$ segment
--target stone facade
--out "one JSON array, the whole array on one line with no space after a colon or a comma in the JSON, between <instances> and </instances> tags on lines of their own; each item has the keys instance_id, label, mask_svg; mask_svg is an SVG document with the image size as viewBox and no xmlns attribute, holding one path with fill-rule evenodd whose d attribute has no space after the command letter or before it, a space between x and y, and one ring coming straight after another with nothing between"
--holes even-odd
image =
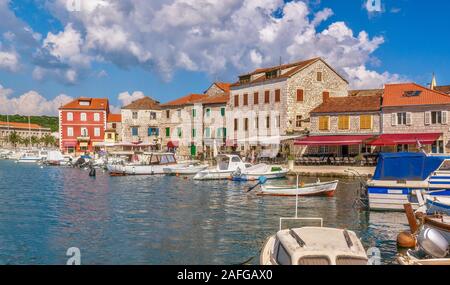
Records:
<instances>
[{"instance_id":1,"label":"stone facade","mask_svg":"<svg viewBox=\"0 0 450 285\"><path fill-rule=\"evenodd\" d=\"M311 115L311 128L310 135L313 136L336 135L372 135L376 136L381 134L381 119L380 112L372 112L368 113L352 113L348 114L344 113L336 114L329 114ZM360 129L360 115L368 115L372 116L372 129ZM339 115L349 116L349 129L345 130L340 130L338 125ZM320 117L329 117L329 130L319 130L319 121Z\"/></svg>"},{"instance_id":2,"label":"stone facade","mask_svg":"<svg viewBox=\"0 0 450 285\"><path fill-rule=\"evenodd\" d=\"M161 118L161 110L147 110L125 109L121 109L122 121L122 129L121 133L122 141L128 143L134 143L141 142L145 144L160 144L159 125ZM159 130L155 133L150 134L149 129ZM137 130L137 133L133 134L133 130Z\"/></svg>"},{"instance_id":3,"label":"stone facade","mask_svg":"<svg viewBox=\"0 0 450 285\"><path fill-rule=\"evenodd\" d=\"M443 135L439 140L443 142L444 146L444 153L450 153L450 125L448 119L450 109L450 105L436 105L432 106L415 106L393 107L384 107L382 117L382 130L384 134L433 133L442 133ZM431 112L442 112L442 122L440 123L433 124L432 121L426 122L425 117L428 112L427 116L431 116ZM406 124L399 124L397 116L397 123L393 122L393 116L399 113L407 113ZM410 151L417 148L415 145L410 145L408 149ZM426 145L426 149L431 152L431 148Z\"/></svg>"},{"instance_id":4,"label":"stone facade","mask_svg":"<svg viewBox=\"0 0 450 285\"><path fill-rule=\"evenodd\" d=\"M288 76L284 75L291 73L295 66L280 71L280 76L272 79L250 84L240 84L231 88L230 101L229 100L230 112L227 119L228 138L232 140L236 140L241 150L248 150L251 145L268 144L275 145L279 143L271 140L264 142L264 138L282 136L308 131L310 127L310 111L317 107L323 102L324 92L328 92L329 97L335 97L348 96L348 82L341 77L322 60L318 59L296 72ZM302 116L302 125L297 127L296 122L297 116ZM303 90L302 100L297 100L297 90ZM270 102L265 104L265 91L270 93ZM275 96L276 89L280 91L280 100L276 103ZM252 75L251 80L265 75L265 72L260 74ZM254 104L254 96L257 92L259 96L258 104ZM244 106L244 94L248 95L248 104ZM239 97L239 107L235 106L235 96ZM237 131L234 131L235 118L238 122ZM248 118L247 130L245 130L245 122ZM318 74L321 73L321 81ZM268 117L270 122L267 124Z\"/></svg>"},{"instance_id":5,"label":"stone facade","mask_svg":"<svg viewBox=\"0 0 450 285\"><path fill-rule=\"evenodd\" d=\"M52 134L51 130L49 128L45 128L35 124L22 123L18 123L10 122L11 123L4 122L0 122L0 146L4 147L8 147L12 146L9 140L10 135L15 132L18 135L23 139L28 139L32 137L35 137L39 139Z\"/></svg>"}]
</instances>

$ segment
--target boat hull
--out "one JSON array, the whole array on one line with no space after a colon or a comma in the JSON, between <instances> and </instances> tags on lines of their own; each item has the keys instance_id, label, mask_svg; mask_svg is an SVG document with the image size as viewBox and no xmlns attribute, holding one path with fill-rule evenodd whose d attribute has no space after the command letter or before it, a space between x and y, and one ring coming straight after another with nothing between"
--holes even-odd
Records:
<instances>
[{"instance_id":1,"label":"boat hull","mask_svg":"<svg viewBox=\"0 0 450 285\"><path fill-rule=\"evenodd\" d=\"M278 179L285 178L287 174L290 171L278 171L280 172L261 173L237 175L236 176L232 176L232 180L235 181L256 181L260 179L260 177L264 177L267 179Z\"/></svg>"},{"instance_id":2,"label":"boat hull","mask_svg":"<svg viewBox=\"0 0 450 285\"><path fill-rule=\"evenodd\" d=\"M338 181L333 181L331 182L319 183L307 185L298 188L290 186L286 187L261 186L261 191L257 195L274 196L320 196L333 197L338 185Z\"/></svg>"},{"instance_id":3,"label":"boat hull","mask_svg":"<svg viewBox=\"0 0 450 285\"><path fill-rule=\"evenodd\" d=\"M165 174L164 169L164 168L168 166L156 165L153 166L149 165L125 165L127 166L119 165L108 165L107 168L111 176L134 175L161 175Z\"/></svg>"},{"instance_id":4,"label":"boat hull","mask_svg":"<svg viewBox=\"0 0 450 285\"><path fill-rule=\"evenodd\" d=\"M429 214L439 213L442 214L450 215L450 197L427 197L427 210Z\"/></svg>"},{"instance_id":5,"label":"boat hull","mask_svg":"<svg viewBox=\"0 0 450 285\"><path fill-rule=\"evenodd\" d=\"M197 166L175 167L171 167L163 168L164 173L168 175L194 175L201 171L205 170L209 166L204 165L202 166Z\"/></svg>"},{"instance_id":6,"label":"boat hull","mask_svg":"<svg viewBox=\"0 0 450 285\"><path fill-rule=\"evenodd\" d=\"M194 176L194 180L224 180L231 179L233 171L210 171L206 170L198 173Z\"/></svg>"}]
</instances>

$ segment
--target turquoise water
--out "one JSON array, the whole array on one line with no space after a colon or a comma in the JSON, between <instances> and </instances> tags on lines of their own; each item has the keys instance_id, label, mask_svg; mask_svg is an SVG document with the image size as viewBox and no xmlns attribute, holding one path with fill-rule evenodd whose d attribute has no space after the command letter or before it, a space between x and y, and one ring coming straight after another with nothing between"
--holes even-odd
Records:
<instances>
[{"instance_id":1,"label":"turquoise water","mask_svg":"<svg viewBox=\"0 0 450 285\"><path fill-rule=\"evenodd\" d=\"M90 178L87 171L68 168L41 168L36 165L21 165L8 161L0 161L0 264L65 264L67 260L66 252L69 247L78 247L81 252L81 264L239 264L253 257L252 263L257 263L259 250L266 238L277 231L280 217L294 216L295 198L269 197L262 198L245 192L249 185L227 181L199 182L178 177L111 177L98 170L96 178ZM352 207L357 185L354 181L342 181L335 198L313 198L301 199L299 207L299 217L323 217L325 226L346 228L356 231L361 238L365 247L378 247L381 251L383 263L391 263L397 251L395 240L398 232L406 229L406 219L402 213L373 213L357 211Z\"/></svg>"}]
</instances>

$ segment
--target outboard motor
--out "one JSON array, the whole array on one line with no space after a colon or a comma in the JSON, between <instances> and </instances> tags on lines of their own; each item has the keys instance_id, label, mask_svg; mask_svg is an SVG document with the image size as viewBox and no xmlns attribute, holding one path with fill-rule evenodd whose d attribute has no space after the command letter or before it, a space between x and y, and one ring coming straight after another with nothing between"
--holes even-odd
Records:
<instances>
[{"instance_id":1,"label":"outboard motor","mask_svg":"<svg viewBox=\"0 0 450 285\"><path fill-rule=\"evenodd\" d=\"M449 251L449 244L447 240L440 233L440 232L434 229L429 228L421 231L418 237L418 242L423 251L434 258L444 258L448 255Z\"/></svg>"}]
</instances>

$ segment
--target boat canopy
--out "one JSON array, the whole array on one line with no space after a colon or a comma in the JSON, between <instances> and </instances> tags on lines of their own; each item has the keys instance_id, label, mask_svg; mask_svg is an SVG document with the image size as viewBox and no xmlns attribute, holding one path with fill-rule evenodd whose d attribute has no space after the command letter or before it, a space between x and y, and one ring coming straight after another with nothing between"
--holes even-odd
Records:
<instances>
[{"instance_id":1,"label":"boat canopy","mask_svg":"<svg viewBox=\"0 0 450 285\"><path fill-rule=\"evenodd\" d=\"M381 180L396 181L401 180L418 181L422 181L429 177L432 172L436 171L445 160L450 158L450 157L436 156L428 156L424 153L384 153L380 154L376 170L374 175L373 180Z\"/></svg>"}]
</instances>

